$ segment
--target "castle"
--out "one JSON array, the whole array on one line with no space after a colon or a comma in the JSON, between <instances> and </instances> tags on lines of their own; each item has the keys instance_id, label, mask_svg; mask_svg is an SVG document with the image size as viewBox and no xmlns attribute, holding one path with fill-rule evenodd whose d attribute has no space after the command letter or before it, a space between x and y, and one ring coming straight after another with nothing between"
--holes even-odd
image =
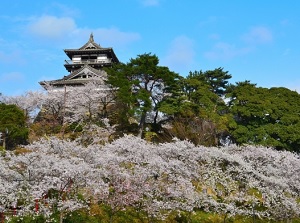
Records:
<instances>
[{"instance_id":1,"label":"castle","mask_svg":"<svg viewBox=\"0 0 300 223\"><path fill-rule=\"evenodd\" d=\"M70 86L75 87L79 86L83 86L87 83L91 81L96 81L105 88L107 88L105 81L107 78L107 73L102 69L105 67L111 67L115 63L120 63L112 48L104 48L102 47L94 41L93 34L91 34L88 42L78 49L65 49L64 51L70 60L66 60L64 65L69 74L60 79L48 81L42 81L38 83L46 89L50 86L51 87L58 90Z\"/></svg>"}]
</instances>

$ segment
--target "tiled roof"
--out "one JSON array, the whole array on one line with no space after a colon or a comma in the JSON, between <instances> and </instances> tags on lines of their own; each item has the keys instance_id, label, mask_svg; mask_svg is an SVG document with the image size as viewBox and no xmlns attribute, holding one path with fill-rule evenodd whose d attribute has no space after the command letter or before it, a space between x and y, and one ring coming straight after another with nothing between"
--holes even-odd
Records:
<instances>
[{"instance_id":1,"label":"tiled roof","mask_svg":"<svg viewBox=\"0 0 300 223\"><path fill-rule=\"evenodd\" d=\"M93 34L91 32L90 37L87 43L86 42L83 46L78 49L67 49L64 51L74 51L89 50L102 49L106 49L104 48L103 48L98 44L94 42Z\"/></svg>"},{"instance_id":2,"label":"tiled roof","mask_svg":"<svg viewBox=\"0 0 300 223\"><path fill-rule=\"evenodd\" d=\"M42 85L48 85L46 84L53 85L59 85L78 84L84 84L92 80L97 80L103 82L104 85L106 78L107 80L107 74L106 72L102 70L98 70L92 67L87 64L84 65L84 66L79 69L75 71L70 73L69 75L65 76L61 79L54 80L50 81L46 81L38 82ZM93 77L89 78L75 78L81 75L82 74L86 75L90 75Z\"/></svg>"},{"instance_id":3,"label":"tiled roof","mask_svg":"<svg viewBox=\"0 0 300 223\"><path fill-rule=\"evenodd\" d=\"M88 41L88 42L78 49L64 49L64 51L70 59L72 59L72 55L81 54L85 52L88 54L95 53L95 54L100 53L102 53L110 55L110 57L112 57L114 62L118 63L119 61L114 52L113 48L109 47L105 48L94 42L93 34L91 33L90 37Z\"/></svg>"},{"instance_id":4,"label":"tiled roof","mask_svg":"<svg viewBox=\"0 0 300 223\"><path fill-rule=\"evenodd\" d=\"M80 48L79 49L79 50L94 49L101 49L102 47L98 44L94 42L93 34L91 32L90 37L87 43L85 44Z\"/></svg>"},{"instance_id":5,"label":"tiled roof","mask_svg":"<svg viewBox=\"0 0 300 223\"><path fill-rule=\"evenodd\" d=\"M96 76L106 79L107 78L107 74L106 72L102 70L98 70L92 67L87 64L85 64L85 65L77 70L76 70L72 72L68 75L63 78L63 80L66 80L73 79L85 70L88 70Z\"/></svg>"}]
</instances>

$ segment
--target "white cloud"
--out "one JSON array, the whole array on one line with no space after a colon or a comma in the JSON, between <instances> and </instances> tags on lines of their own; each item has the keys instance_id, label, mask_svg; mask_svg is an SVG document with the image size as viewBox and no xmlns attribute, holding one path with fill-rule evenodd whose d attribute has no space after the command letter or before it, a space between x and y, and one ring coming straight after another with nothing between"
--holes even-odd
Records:
<instances>
[{"instance_id":1,"label":"white cloud","mask_svg":"<svg viewBox=\"0 0 300 223\"><path fill-rule=\"evenodd\" d=\"M108 28L86 29L88 28L83 29L79 28L73 31L70 35L68 39L68 46L66 47L75 47L79 48L80 47L87 42L91 33L93 33L94 39L96 43L100 44L100 46L105 47L122 48L133 42L138 41L141 37L139 33L133 32L126 32L122 31L117 28L113 27L114 28Z\"/></svg>"},{"instance_id":2,"label":"white cloud","mask_svg":"<svg viewBox=\"0 0 300 223\"><path fill-rule=\"evenodd\" d=\"M160 4L160 0L141 0L141 3L145 6L158 6Z\"/></svg>"},{"instance_id":3,"label":"white cloud","mask_svg":"<svg viewBox=\"0 0 300 223\"><path fill-rule=\"evenodd\" d=\"M69 17L59 17L47 15L42 15L44 16L38 17L31 22L28 26L28 31L35 35L39 37L53 39L58 39L63 37L67 34L75 30L76 29L76 25L73 19Z\"/></svg>"},{"instance_id":4,"label":"white cloud","mask_svg":"<svg viewBox=\"0 0 300 223\"><path fill-rule=\"evenodd\" d=\"M210 16L208 17L204 20L200 21L199 24L200 27L209 26L216 23L218 21L218 17L216 16Z\"/></svg>"},{"instance_id":5,"label":"white cloud","mask_svg":"<svg viewBox=\"0 0 300 223\"><path fill-rule=\"evenodd\" d=\"M219 40L220 39L220 35L218 34L217 34L213 33L215 34L210 34L209 37L209 39L214 40Z\"/></svg>"},{"instance_id":6,"label":"white cloud","mask_svg":"<svg viewBox=\"0 0 300 223\"><path fill-rule=\"evenodd\" d=\"M62 15L64 15L64 17L69 17L80 16L81 13L79 9L73 8L69 6L71 5L67 5L56 2L52 2L50 5L52 9L53 9Z\"/></svg>"},{"instance_id":7,"label":"white cloud","mask_svg":"<svg viewBox=\"0 0 300 223\"><path fill-rule=\"evenodd\" d=\"M284 50L283 55L284 56L288 56L290 54L291 50L292 49L288 48Z\"/></svg>"},{"instance_id":8,"label":"white cloud","mask_svg":"<svg viewBox=\"0 0 300 223\"><path fill-rule=\"evenodd\" d=\"M289 25L290 23L291 22L287 19L284 19L280 21L280 25L285 26Z\"/></svg>"},{"instance_id":9,"label":"white cloud","mask_svg":"<svg viewBox=\"0 0 300 223\"><path fill-rule=\"evenodd\" d=\"M139 40L141 38L139 33L133 32L126 32L122 31L115 27L109 28L99 28L93 29L83 28L77 27L75 21L70 17L60 17L45 15L34 19L27 27L27 29L30 33L32 35L48 40L50 39L55 40L60 39L64 45L64 47L69 45L71 47L79 47L85 43L88 39L91 33L93 33L95 41L100 41L99 44L104 47L121 47L126 45L131 42Z\"/></svg>"},{"instance_id":10,"label":"white cloud","mask_svg":"<svg viewBox=\"0 0 300 223\"><path fill-rule=\"evenodd\" d=\"M271 30L270 30L267 28L262 26L259 26L251 28L249 32L243 35L242 38L246 43L251 44L260 44L272 42L273 38Z\"/></svg>"},{"instance_id":11,"label":"white cloud","mask_svg":"<svg viewBox=\"0 0 300 223\"><path fill-rule=\"evenodd\" d=\"M0 75L0 83L11 82L20 81L24 80L24 76L21 73L17 72L11 72L7 73L4 73Z\"/></svg>"},{"instance_id":12,"label":"white cloud","mask_svg":"<svg viewBox=\"0 0 300 223\"><path fill-rule=\"evenodd\" d=\"M271 31L267 28L262 26L258 26L250 29L246 34L242 35L242 41L243 39L245 45L243 46L236 46L236 45L224 42L217 42L210 51L204 52L204 56L209 59L215 59L228 60L236 57L239 56L245 55L255 50L256 45L260 44L264 44L272 42L273 38ZM220 37L216 35L212 35L211 34L210 39L216 39L216 40Z\"/></svg>"},{"instance_id":13,"label":"white cloud","mask_svg":"<svg viewBox=\"0 0 300 223\"><path fill-rule=\"evenodd\" d=\"M172 70L176 72L180 72L184 71L189 72L186 70L190 69L191 66L194 62L195 51L194 50L194 46L193 40L185 36L177 36L171 43L169 47L169 49L166 56L162 59L160 64L161 64L168 67Z\"/></svg>"},{"instance_id":14,"label":"white cloud","mask_svg":"<svg viewBox=\"0 0 300 223\"><path fill-rule=\"evenodd\" d=\"M239 48L234 45L223 42L218 42L218 43L214 45L212 50L204 53L204 56L209 59L215 59L228 60L234 58L234 57L244 55L248 53L253 50L249 47L247 47Z\"/></svg>"},{"instance_id":15,"label":"white cloud","mask_svg":"<svg viewBox=\"0 0 300 223\"><path fill-rule=\"evenodd\" d=\"M100 39L100 45L103 45L103 47L108 47L113 46L114 48L121 47L128 44L129 43L139 40L141 38L139 33L133 32L125 32L121 31L117 28L99 28L92 31L94 35L95 39Z\"/></svg>"},{"instance_id":16,"label":"white cloud","mask_svg":"<svg viewBox=\"0 0 300 223\"><path fill-rule=\"evenodd\" d=\"M24 56L23 58L20 51L18 51L4 52L0 51L0 64L8 64L8 63L12 64L12 63L16 65L22 65L26 62Z\"/></svg>"}]
</instances>

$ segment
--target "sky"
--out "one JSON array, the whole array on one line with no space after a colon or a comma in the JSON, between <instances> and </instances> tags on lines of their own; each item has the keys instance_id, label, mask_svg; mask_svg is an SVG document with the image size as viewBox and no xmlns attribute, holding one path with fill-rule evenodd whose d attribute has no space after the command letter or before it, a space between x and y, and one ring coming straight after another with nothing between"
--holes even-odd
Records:
<instances>
[{"instance_id":1,"label":"sky","mask_svg":"<svg viewBox=\"0 0 300 223\"><path fill-rule=\"evenodd\" d=\"M9 96L21 95L28 91L33 91L41 89L38 81L59 79L69 74L63 65L68 58L63 49L78 49L87 42L91 33L93 33L95 42L104 47L112 47L119 60L126 63L131 59L145 53L155 54L159 59L159 65L164 66L184 77L188 75L190 71L205 71L221 68L233 76L228 82L233 83L248 80L260 87L285 87L300 92L300 43L300 0L253 0L249 1L237 0L107 0L62 0L58 1L46 0L1 0L0 15L0 93Z\"/></svg>"}]
</instances>

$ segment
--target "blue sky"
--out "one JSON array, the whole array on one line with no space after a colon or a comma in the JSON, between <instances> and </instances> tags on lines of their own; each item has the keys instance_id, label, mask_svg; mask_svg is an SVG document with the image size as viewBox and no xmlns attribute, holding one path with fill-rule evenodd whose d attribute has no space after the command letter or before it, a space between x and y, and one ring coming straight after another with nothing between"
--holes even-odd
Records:
<instances>
[{"instance_id":1,"label":"blue sky","mask_svg":"<svg viewBox=\"0 0 300 223\"><path fill-rule=\"evenodd\" d=\"M95 42L104 47L112 47L120 61L129 62L130 58L136 58L138 54L149 53L156 54L160 60L160 65L167 67L185 77L191 71L210 70L221 67L232 75L231 83L248 80L262 87L287 87L293 90L300 90L300 70L298 65L300 58L300 1L258 0L245 1L239 0L136 0L92 0L88 1L76 0L53 1L49 0L11 0L1 0L0 14L0 92L5 95L20 95L27 91L40 89L38 81L58 79L68 74L63 65L67 57L62 49L79 48L87 42L91 31L94 35Z\"/></svg>"}]
</instances>

